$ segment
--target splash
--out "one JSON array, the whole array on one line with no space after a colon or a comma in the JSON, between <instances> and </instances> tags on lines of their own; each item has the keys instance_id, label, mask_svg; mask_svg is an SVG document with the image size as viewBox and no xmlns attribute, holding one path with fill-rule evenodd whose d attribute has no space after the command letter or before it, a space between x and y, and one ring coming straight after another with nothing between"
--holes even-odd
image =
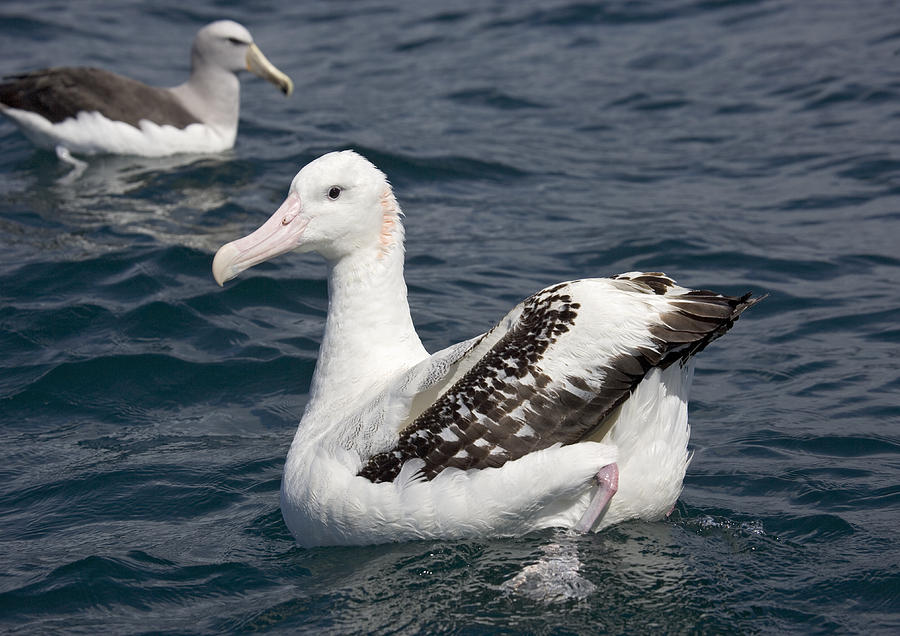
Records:
<instances>
[{"instance_id":1,"label":"splash","mask_svg":"<svg viewBox=\"0 0 900 636\"><path fill-rule=\"evenodd\" d=\"M554 543L541 547L545 555L535 563L527 566L512 578L501 584L500 589L507 593L526 597L532 600L548 603L585 599L596 590L596 585L578 574L582 564L578 558L575 546Z\"/></svg>"}]
</instances>

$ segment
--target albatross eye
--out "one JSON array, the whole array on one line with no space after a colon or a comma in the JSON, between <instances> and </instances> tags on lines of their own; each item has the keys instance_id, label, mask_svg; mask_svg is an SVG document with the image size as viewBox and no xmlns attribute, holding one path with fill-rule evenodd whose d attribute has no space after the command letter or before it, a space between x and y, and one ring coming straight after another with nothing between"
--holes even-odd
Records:
<instances>
[{"instance_id":1,"label":"albatross eye","mask_svg":"<svg viewBox=\"0 0 900 636\"><path fill-rule=\"evenodd\" d=\"M238 38L233 37L229 37L227 38L230 43L234 45L245 45L248 44L244 41Z\"/></svg>"},{"instance_id":2,"label":"albatross eye","mask_svg":"<svg viewBox=\"0 0 900 636\"><path fill-rule=\"evenodd\" d=\"M329 199L334 200L338 199L342 191L341 187L336 186L332 186L329 190L327 195Z\"/></svg>"}]
</instances>

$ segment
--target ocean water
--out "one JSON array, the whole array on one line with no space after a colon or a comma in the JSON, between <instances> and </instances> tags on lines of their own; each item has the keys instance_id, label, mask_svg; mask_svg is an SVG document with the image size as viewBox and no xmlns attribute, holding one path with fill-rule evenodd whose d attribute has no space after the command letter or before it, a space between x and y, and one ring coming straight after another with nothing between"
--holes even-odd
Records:
<instances>
[{"instance_id":1,"label":"ocean water","mask_svg":"<svg viewBox=\"0 0 900 636\"><path fill-rule=\"evenodd\" d=\"M900 629L900 431L900 11L889 1L688 0L586 3L569 0L406 2L58 2L9 0L0 5L0 73L66 64L103 66L158 85L175 85L187 76L189 43L199 26L225 16L244 22L271 61L294 78L297 92L287 100L262 79L244 78L239 140L231 153L163 159L97 157L76 181L51 153L36 151L11 123L0 121L0 627L3 633L314 633L318 634L897 633ZM323 152L354 147L388 173L407 218L407 276L414 320L431 351L485 331L517 301L554 281L640 269L666 272L687 286L770 294L698 358L691 410L693 458L677 508L664 522L629 522L590 537L563 537L552 531L520 538L305 550L296 546L280 516L278 494L284 457L307 398L327 303L323 264L313 255L284 255L219 289L209 273L216 247L257 227L280 203L296 170ZM534 598L508 584L527 568L544 563L560 542L580 564L578 594Z\"/></svg>"}]
</instances>

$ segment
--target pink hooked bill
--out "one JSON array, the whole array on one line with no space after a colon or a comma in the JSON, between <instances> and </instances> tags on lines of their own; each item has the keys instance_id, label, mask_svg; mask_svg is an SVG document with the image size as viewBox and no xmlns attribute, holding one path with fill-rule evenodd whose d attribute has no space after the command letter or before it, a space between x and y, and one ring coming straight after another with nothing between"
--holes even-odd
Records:
<instances>
[{"instance_id":1,"label":"pink hooked bill","mask_svg":"<svg viewBox=\"0 0 900 636\"><path fill-rule=\"evenodd\" d=\"M247 236L225 244L216 253L212 267L214 278L220 286L235 277L241 272L253 266L297 247L308 223L308 219L298 217L301 210L301 202L298 195L291 192L275 213L259 228Z\"/></svg>"}]
</instances>

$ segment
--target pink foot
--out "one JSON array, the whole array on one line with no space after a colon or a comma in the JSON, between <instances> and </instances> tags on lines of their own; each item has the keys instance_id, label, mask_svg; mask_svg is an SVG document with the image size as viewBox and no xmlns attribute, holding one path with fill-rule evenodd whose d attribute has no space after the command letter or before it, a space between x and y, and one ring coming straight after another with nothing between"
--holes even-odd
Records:
<instances>
[{"instance_id":1,"label":"pink foot","mask_svg":"<svg viewBox=\"0 0 900 636\"><path fill-rule=\"evenodd\" d=\"M576 524L574 528L578 533L586 533L592 528L607 506L610 500L617 490L619 472L616 464L612 463L600 469L595 477L599 485L598 489L580 520Z\"/></svg>"}]
</instances>

